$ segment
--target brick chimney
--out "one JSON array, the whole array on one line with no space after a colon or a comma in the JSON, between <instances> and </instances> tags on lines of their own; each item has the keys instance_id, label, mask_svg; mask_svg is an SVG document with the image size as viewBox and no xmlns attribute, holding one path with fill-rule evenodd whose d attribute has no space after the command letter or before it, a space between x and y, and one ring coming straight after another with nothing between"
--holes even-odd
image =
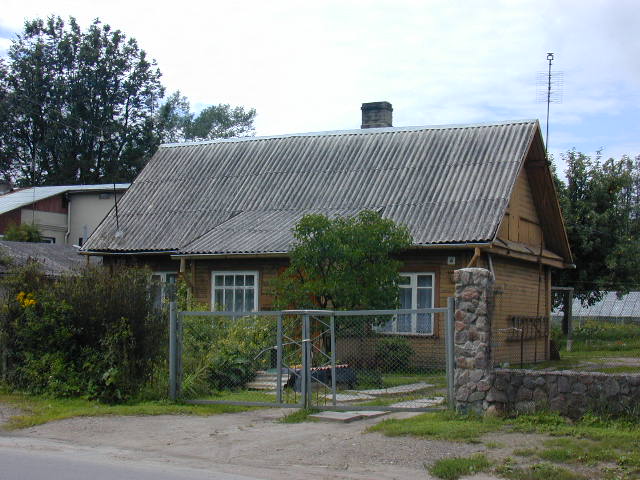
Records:
<instances>
[{"instance_id":1,"label":"brick chimney","mask_svg":"<svg viewBox=\"0 0 640 480\"><path fill-rule=\"evenodd\" d=\"M361 129L369 128L392 127L392 113L393 109L391 103L384 101L379 102L363 103L361 108L362 112L362 122Z\"/></svg>"}]
</instances>

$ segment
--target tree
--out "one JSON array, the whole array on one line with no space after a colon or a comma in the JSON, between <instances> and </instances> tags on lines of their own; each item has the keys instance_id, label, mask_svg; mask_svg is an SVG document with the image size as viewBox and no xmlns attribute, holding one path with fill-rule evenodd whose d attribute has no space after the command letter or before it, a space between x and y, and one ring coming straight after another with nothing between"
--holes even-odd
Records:
<instances>
[{"instance_id":1,"label":"tree","mask_svg":"<svg viewBox=\"0 0 640 480\"><path fill-rule=\"evenodd\" d=\"M2 240L22 242L42 242L42 236L39 230L35 225L29 224L24 224L16 225L14 224L7 227Z\"/></svg>"},{"instance_id":2,"label":"tree","mask_svg":"<svg viewBox=\"0 0 640 480\"><path fill-rule=\"evenodd\" d=\"M255 110L221 105L208 107L195 117L190 111L188 100L177 91L163 103L164 89L160 81L161 74L154 60L150 60L134 39L96 19L84 32L73 17L66 23L59 17L51 17L46 20L36 19L25 22L24 30L10 46L6 64L0 61L0 175L15 180L19 185L86 184L133 180L161 142L212 138L252 134Z\"/></svg>"},{"instance_id":3,"label":"tree","mask_svg":"<svg viewBox=\"0 0 640 480\"><path fill-rule=\"evenodd\" d=\"M39 19L27 21L23 32L9 48L8 57L6 107L8 119L2 137L3 156L8 155L11 159L10 171L3 174L16 176L23 182L31 185L75 183L95 183L103 181L131 181L157 146L159 141L153 133L153 113L164 93L155 61L149 59L134 39L129 39L121 32L96 20L83 32L73 17L67 24L59 17L51 17L45 21Z\"/></svg>"},{"instance_id":4,"label":"tree","mask_svg":"<svg viewBox=\"0 0 640 480\"><path fill-rule=\"evenodd\" d=\"M633 160L625 155L619 160L610 159L602 162L599 156L594 160L580 152L570 151L563 156L568 166L566 173L568 184L558 183L561 204L576 269L561 271L556 279L559 284L574 287L577 295L585 304L593 304L602 297L602 292L611 291L626 292L640 285L640 245L638 241L640 230L640 156Z\"/></svg>"},{"instance_id":5,"label":"tree","mask_svg":"<svg viewBox=\"0 0 640 480\"><path fill-rule=\"evenodd\" d=\"M160 133L163 142L171 142L208 140L253 135L254 131L253 123L256 113L255 109L246 110L242 107L232 107L227 104L213 105L205 108L197 115L191 112L188 99L181 95L180 91L176 91L168 97L166 101L161 105L156 118Z\"/></svg>"},{"instance_id":6,"label":"tree","mask_svg":"<svg viewBox=\"0 0 640 480\"><path fill-rule=\"evenodd\" d=\"M323 215L313 214L304 216L294 229L295 244L290 253L290 265L276 280L276 298L280 307L306 308L361 309L376 309L395 308L398 304L400 262L392 256L411 245L411 237L406 227L396 225L392 220L384 219L378 212L364 211L353 217L339 217L331 219Z\"/></svg>"}]
</instances>

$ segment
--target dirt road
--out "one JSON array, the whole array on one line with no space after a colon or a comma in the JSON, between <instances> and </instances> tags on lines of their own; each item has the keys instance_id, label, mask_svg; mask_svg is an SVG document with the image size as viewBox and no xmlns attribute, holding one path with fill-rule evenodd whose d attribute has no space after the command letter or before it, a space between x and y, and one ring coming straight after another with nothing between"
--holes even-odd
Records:
<instances>
[{"instance_id":1,"label":"dirt road","mask_svg":"<svg viewBox=\"0 0 640 480\"><path fill-rule=\"evenodd\" d=\"M467 456L485 448L481 445L441 442L405 437L389 438L377 433L364 433L365 429L381 419L371 419L347 424L312 422L284 424L277 422L287 411L275 409L266 409L240 413L217 415L209 417L178 416L94 417L77 418L55 422L15 432L0 433L0 448L65 453L102 458L111 461L124 462L163 463L171 466L213 470L267 479L388 479L429 478L423 464L448 456ZM406 416L411 414L397 413L393 416Z\"/></svg>"}]
</instances>

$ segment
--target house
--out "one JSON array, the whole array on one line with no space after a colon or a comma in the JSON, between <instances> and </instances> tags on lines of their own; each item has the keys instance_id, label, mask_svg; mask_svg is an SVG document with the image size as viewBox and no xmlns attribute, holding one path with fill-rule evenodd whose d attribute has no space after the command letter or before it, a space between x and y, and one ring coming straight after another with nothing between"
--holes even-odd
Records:
<instances>
[{"instance_id":1,"label":"house","mask_svg":"<svg viewBox=\"0 0 640 480\"><path fill-rule=\"evenodd\" d=\"M56 277L66 273L72 272L81 268L86 264L86 260L79 254L77 248L63 245L44 243L22 242L4 241L0 239L0 276L8 274L12 266L21 266L31 262L37 262L41 264L44 272L51 277ZM98 263L99 259L94 256L93 263Z\"/></svg>"},{"instance_id":2,"label":"house","mask_svg":"<svg viewBox=\"0 0 640 480\"><path fill-rule=\"evenodd\" d=\"M103 255L107 263L146 264L167 281L180 271L198 301L233 309L270 309L269 283L287 264L287 253L292 241L291 230L302 216L311 212L346 216L368 208L407 226L413 237L413 247L402 254L403 307L440 307L454 294L453 270L475 264L494 271L498 293L494 307L494 328L505 331L520 322L543 318L547 329L526 342L525 353L548 358L548 324L551 307L551 270L571 267L572 258L539 127L535 120L463 125L415 127L391 127L392 106L386 101L362 104L362 129L162 145L120 201L118 224L113 211L103 220L82 250L88 255ZM425 362L443 352L444 322L413 318L393 323L390 333L406 335ZM497 362L520 357L519 343L502 347L496 355Z\"/></svg>"},{"instance_id":3,"label":"house","mask_svg":"<svg viewBox=\"0 0 640 480\"><path fill-rule=\"evenodd\" d=\"M5 185L4 193L0 197L0 234L4 234L9 225L19 225L25 223L36 224L45 242L66 245L82 245L104 217L114 206L114 199L119 200L130 184L80 185L35 187L14 190Z\"/></svg>"}]
</instances>

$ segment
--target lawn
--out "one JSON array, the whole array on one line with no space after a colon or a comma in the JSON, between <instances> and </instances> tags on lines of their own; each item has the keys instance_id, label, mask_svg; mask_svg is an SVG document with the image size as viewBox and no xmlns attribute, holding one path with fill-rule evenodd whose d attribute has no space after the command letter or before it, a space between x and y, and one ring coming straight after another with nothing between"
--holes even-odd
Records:
<instances>
[{"instance_id":1,"label":"lawn","mask_svg":"<svg viewBox=\"0 0 640 480\"><path fill-rule=\"evenodd\" d=\"M155 401L134 402L114 405L105 404L95 401L77 398L52 398L11 393L0 393L0 404L5 404L20 409L22 414L11 417L9 422L3 427L10 430L30 427L52 421L81 416L128 415L167 415L184 414L206 416L218 414L245 411L252 407L225 405L196 405ZM229 392L207 399L216 400L253 401L272 401L265 399L263 395L255 392Z\"/></svg>"},{"instance_id":2,"label":"lawn","mask_svg":"<svg viewBox=\"0 0 640 480\"><path fill-rule=\"evenodd\" d=\"M489 471L502 477L517 480L537 479L552 480L572 480L595 478L626 480L640 479L640 422L638 416L618 419L588 415L574 422L554 414L545 412L504 419L463 416L448 412L432 412L406 419L390 419L381 422L369 429L390 436L408 435L438 440L485 444L487 457L451 458L426 466L431 473L439 478L454 479L468 471ZM513 433L544 435L534 448L523 448L509 443L509 435ZM502 435L504 439L500 443L495 440ZM486 439L487 434L491 434L491 440Z\"/></svg>"}]
</instances>

